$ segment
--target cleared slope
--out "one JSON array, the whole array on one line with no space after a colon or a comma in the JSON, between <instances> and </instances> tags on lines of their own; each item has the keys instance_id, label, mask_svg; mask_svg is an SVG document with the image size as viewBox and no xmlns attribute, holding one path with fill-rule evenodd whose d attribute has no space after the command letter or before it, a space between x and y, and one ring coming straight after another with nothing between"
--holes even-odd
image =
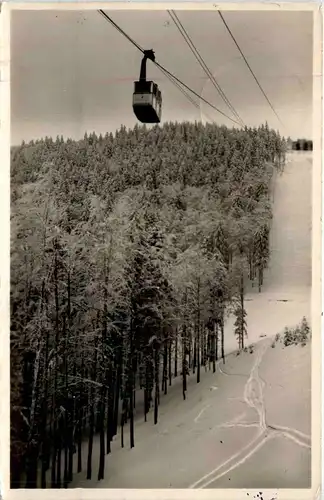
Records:
<instances>
[{"instance_id":1,"label":"cleared slope","mask_svg":"<svg viewBox=\"0 0 324 500\"><path fill-rule=\"evenodd\" d=\"M286 326L293 326L299 322L302 316L310 317L311 283L311 228L312 206L312 158L310 153L292 153L288 155L288 160L284 173L276 178L274 192L273 221L271 233L271 258L269 266L265 273L263 290L259 294L257 288L250 289L246 297L246 303L248 335L247 344L256 342L264 334L268 336L279 332ZM226 324L226 352L230 352L238 346L232 334L234 319L229 317Z\"/></svg>"}]
</instances>

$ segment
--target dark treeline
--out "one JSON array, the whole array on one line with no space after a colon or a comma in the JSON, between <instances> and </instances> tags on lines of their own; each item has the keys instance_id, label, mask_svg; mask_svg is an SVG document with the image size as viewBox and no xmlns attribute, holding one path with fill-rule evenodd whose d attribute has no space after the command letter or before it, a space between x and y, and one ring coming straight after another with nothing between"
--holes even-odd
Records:
<instances>
[{"instance_id":1,"label":"dark treeline","mask_svg":"<svg viewBox=\"0 0 324 500\"><path fill-rule=\"evenodd\" d=\"M266 126L255 129L238 130L197 123L169 123L162 127L121 129L104 137L92 134L79 141L47 138L12 149L11 180L12 205L11 225L11 487L68 487L73 470L85 470L90 480L95 465L98 479L104 478L105 461L113 437L120 433L121 446L126 446L124 432L127 424L130 446L135 446L134 418L138 391L144 392L143 419L151 411L157 424L160 400L175 376L182 376L182 395L186 398L188 376L194 374L199 383L202 369L216 370L216 360L224 358L224 322L227 311L236 315L235 330L239 349L243 349L247 331L245 293L247 281L252 280L261 289L264 271L269 260L269 232L272 215L270 192L273 173L284 168L286 141ZM100 462L93 464L92 455L95 434L100 438ZM87 462L83 463L81 450L88 439Z\"/></svg>"}]
</instances>

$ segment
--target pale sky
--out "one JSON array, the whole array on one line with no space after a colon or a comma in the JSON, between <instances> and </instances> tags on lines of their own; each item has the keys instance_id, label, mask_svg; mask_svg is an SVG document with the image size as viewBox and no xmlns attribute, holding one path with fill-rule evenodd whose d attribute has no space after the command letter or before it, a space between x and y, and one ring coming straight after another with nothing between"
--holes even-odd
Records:
<instances>
[{"instance_id":1,"label":"pale sky","mask_svg":"<svg viewBox=\"0 0 324 500\"><path fill-rule=\"evenodd\" d=\"M39 137L61 135L76 138L82 137L86 131L100 133L113 132L122 124L132 128L137 122L132 110L133 81L139 78L141 53L95 11L16 11L12 13L11 36L11 116L12 144ZM245 123L254 126L268 121L269 125L292 137L311 136L312 114L313 21L311 12L250 11L224 12L224 17L269 99L286 127L284 131L255 82L216 11L178 11L177 15L217 81ZM106 11L127 33L145 49L154 49L157 61L202 96L227 114L233 116L201 68L166 11ZM152 63L148 62L148 78L157 81L163 96L163 120L201 120L204 111L217 123L232 126L231 122L202 102L200 113L183 95Z\"/></svg>"}]
</instances>

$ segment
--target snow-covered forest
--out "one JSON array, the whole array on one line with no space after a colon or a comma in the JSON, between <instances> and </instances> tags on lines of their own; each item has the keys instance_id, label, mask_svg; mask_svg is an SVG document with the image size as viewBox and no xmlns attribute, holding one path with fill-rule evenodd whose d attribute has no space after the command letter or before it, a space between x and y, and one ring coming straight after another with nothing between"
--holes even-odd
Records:
<instances>
[{"instance_id":1,"label":"snow-covered forest","mask_svg":"<svg viewBox=\"0 0 324 500\"><path fill-rule=\"evenodd\" d=\"M104 479L105 463L114 437L118 434L121 446L125 445L126 428L131 447L137 446L135 418L139 393L143 394L142 418L153 412L155 424L159 421L160 400L177 377L181 377L182 398L186 399L189 372L199 383L206 370L216 372L216 362L225 356L224 316L230 311L235 318L232 334L237 340L237 348L243 351L248 333L245 303L246 288L251 280L262 294L263 275L270 258L269 235L272 217L271 189L273 176L285 166L286 141L266 125L257 128L240 130L199 123L168 123L160 127L136 127L131 131L123 127L114 134L87 135L80 141L47 138L12 148L11 169L11 487L68 487L76 461L78 471L85 470L88 478ZM100 463L92 461L94 436L100 435ZM83 460L81 450L87 441L87 461Z\"/></svg>"}]
</instances>

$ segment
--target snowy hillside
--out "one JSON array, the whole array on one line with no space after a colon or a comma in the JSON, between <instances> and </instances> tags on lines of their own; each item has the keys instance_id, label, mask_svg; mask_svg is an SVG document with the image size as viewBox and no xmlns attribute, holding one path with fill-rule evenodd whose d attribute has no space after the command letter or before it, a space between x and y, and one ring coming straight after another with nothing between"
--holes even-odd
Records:
<instances>
[{"instance_id":1,"label":"snowy hillside","mask_svg":"<svg viewBox=\"0 0 324 500\"><path fill-rule=\"evenodd\" d=\"M124 450L120 446L120 435L113 441L112 454L107 457L104 480L99 482L94 479L87 482L84 472L76 475L70 487L111 488L239 488L267 487L306 488L310 486L311 403L310 382L310 347L292 346L285 348L279 343L271 350L271 339L260 339L260 335L272 336L289 326L298 324L304 314L309 319L311 287L311 184L312 162L309 154L291 154L288 159L286 170L276 181L274 196L274 218L271 238L272 254L262 293L253 288L248 295L246 303L249 339L250 344L260 340L252 353L244 352L239 356L233 354L226 357L226 364L218 363L217 373L203 373L200 384L196 384L195 377L190 377L186 402L180 397L181 385L176 379L166 395L162 397L159 423L154 426L152 413L146 423L139 416L135 426L136 446L130 451L127 434ZM230 318L226 326L226 352L237 349ZM94 449L94 464L99 460L99 442L96 437ZM87 446L83 451L86 460Z\"/></svg>"}]
</instances>

